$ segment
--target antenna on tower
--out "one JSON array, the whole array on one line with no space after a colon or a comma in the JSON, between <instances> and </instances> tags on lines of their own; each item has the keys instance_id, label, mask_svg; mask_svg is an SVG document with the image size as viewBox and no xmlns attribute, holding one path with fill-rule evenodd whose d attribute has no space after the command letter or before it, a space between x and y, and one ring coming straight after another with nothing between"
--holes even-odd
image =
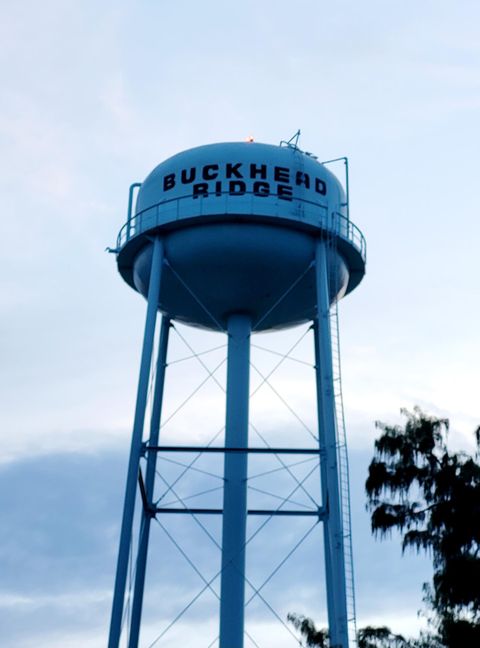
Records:
<instances>
[{"instance_id":1,"label":"antenna on tower","mask_svg":"<svg viewBox=\"0 0 480 648\"><path fill-rule=\"evenodd\" d=\"M301 134L301 130L299 128L294 135L287 141L283 140L280 141L280 146L286 146L290 148L297 149L299 148L298 145L299 138Z\"/></svg>"}]
</instances>

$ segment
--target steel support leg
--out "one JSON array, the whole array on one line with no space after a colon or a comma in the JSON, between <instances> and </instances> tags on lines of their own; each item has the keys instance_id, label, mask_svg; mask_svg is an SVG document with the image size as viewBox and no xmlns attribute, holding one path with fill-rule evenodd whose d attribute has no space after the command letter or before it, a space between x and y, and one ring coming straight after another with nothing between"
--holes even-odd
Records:
<instances>
[{"instance_id":1,"label":"steel support leg","mask_svg":"<svg viewBox=\"0 0 480 648\"><path fill-rule=\"evenodd\" d=\"M139 464L142 448L142 440L149 383L151 359L152 355L163 261L163 244L160 238L155 238L153 245L153 251L148 296L147 310L141 360L133 429L125 495L113 601L108 648L118 648L120 639L131 538L135 504Z\"/></svg>"},{"instance_id":2,"label":"steel support leg","mask_svg":"<svg viewBox=\"0 0 480 648\"><path fill-rule=\"evenodd\" d=\"M244 627L245 579L245 553L247 510L247 453L225 453L224 468L224 492L223 515L221 595L220 610L220 648L243 648ZM251 320L246 315L231 315L228 321L228 352L226 418L226 430L225 447L248 447L249 373Z\"/></svg>"},{"instance_id":3,"label":"steel support leg","mask_svg":"<svg viewBox=\"0 0 480 648\"><path fill-rule=\"evenodd\" d=\"M134 591L128 648L137 648L139 637L148 549L150 528L152 516L151 510L143 509L136 566ZM150 432L148 445L152 447L158 446L165 379L166 362L170 324L170 318L163 316L161 326L158 352L154 394L151 417ZM145 481L146 505L153 507L153 500L157 453L149 452L147 458L147 464Z\"/></svg>"},{"instance_id":4,"label":"steel support leg","mask_svg":"<svg viewBox=\"0 0 480 648\"><path fill-rule=\"evenodd\" d=\"M314 326L315 338L316 375L321 473L322 503L327 513L324 522L325 565L326 573L327 597L330 643L331 648L348 648L348 627L344 549L337 452L336 414L333 381L333 371L330 324L330 305L327 250L325 241L318 241L316 251L316 283L318 316Z\"/></svg>"}]
</instances>

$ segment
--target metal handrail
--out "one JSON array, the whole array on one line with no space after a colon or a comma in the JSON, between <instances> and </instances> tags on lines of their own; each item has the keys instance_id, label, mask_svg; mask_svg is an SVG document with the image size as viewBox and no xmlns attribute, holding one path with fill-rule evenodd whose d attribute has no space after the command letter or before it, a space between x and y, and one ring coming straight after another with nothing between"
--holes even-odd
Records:
<instances>
[{"instance_id":1,"label":"metal handrail","mask_svg":"<svg viewBox=\"0 0 480 648\"><path fill-rule=\"evenodd\" d=\"M125 244L137 236L164 223L162 216L169 212L171 207L176 203L176 219L180 219L179 210L180 201L193 198L191 194L177 197L159 202L140 211L127 220L120 230L117 239L116 252L120 251ZM366 260L366 242L361 230L344 215L338 212L334 212L329 216L324 205L301 198L294 198L295 202L315 208L316 217L320 209L321 217L318 224L322 228L351 243L359 251L364 263ZM247 195L259 200L264 199L251 192L245 192L242 196ZM225 191L220 194L226 197L235 197ZM142 227L142 222L148 218L148 223L146 227Z\"/></svg>"}]
</instances>

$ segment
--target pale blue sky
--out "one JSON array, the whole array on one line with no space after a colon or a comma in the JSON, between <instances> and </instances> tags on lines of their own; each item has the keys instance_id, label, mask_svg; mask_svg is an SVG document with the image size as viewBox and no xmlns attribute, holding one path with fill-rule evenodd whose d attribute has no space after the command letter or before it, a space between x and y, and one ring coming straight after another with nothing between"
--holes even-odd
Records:
<instances>
[{"instance_id":1,"label":"pale blue sky","mask_svg":"<svg viewBox=\"0 0 480 648\"><path fill-rule=\"evenodd\" d=\"M398 541L378 543L370 538L362 488L378 419L397 421L399 408L419 404L429 411L452 418L451 447L471 447L471 433L479 422L478 251L480 232L477 203L480 93L480 5L475 1L324 1L205 2L31 1L4 3L0 28L2 97L0 106L1 180L3 204L1 332L2 374L1 444L0 621L3 648L97 647L105 645L145 304L117 275L113 257L103 253L125 220L128 184L143 179L156 164L179 150L209 142L244 139L251 134L259 141L277 143L302 128L301 146L324 159L348 154L351 167L351 217L368 239L368 268L364 283L341 304L342 360L352 471L358 622L390 623L397 631L415 631L429 561L411 556L401 559ZM297 588L298 610L322 617L321 593L307 576L317 545L307 545L295 568L304 574L304 588ZM304 406L301 374L278 377L296 407ZM171 430L174 436L199 412L208 429L211 392ZM190 575L184 587L157 591L179 605L198 584ZM260 637L275 630L260 606L251 619ZM213 611L207 605L181 627L185 636ZM163 614L153 604L147 610L152 637ZM256 419L265 425L274 402L266 397ZM274 409L273 423L291 428L292 421ZM288 635L279 634L276 645L287 648L292 642ZM169 387L171 410L181 391ZM292 580L287 570L275 588ZM205 344L196 333L190 336L194 344Z\"/></svg>"}]
</instances>

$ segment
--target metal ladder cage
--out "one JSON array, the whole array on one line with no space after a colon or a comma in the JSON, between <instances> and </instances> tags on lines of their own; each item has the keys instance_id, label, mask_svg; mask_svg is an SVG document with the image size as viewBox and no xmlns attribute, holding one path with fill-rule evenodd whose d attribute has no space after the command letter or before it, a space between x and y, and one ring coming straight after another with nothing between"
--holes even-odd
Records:
<instances>
[{"instance_id":1,"label":"metal ladder cage","mask_svg":"<svg viewBox=\"0 0 480 648\"><path fill-rule=\"evenodd\" d=\"M332 345L334 392L336 415L337 437L337 455L339 478L339 485L341 497L341 511L344 547L346 586L349 633L349 642L356 647L357 634L355 593L351 515L349 465L344 409L341 376L339 330L338 303L335 303L331 310L330 319Z\"/></svg>"},{"instance_id":2,"label":"metal ladder cage","mask_svg":"<svg viewBox=\"0 0 480 648\"><path fill-rule=\"evenodd\" d=\"M336 435L337 439L337 459L344 552L349 639L350 646L357 646L357 628L353 556L349 470L348 454L342 384L340 344L338 298L331 306L329 316L332 357L332 378L334 390ZM328 269L328 278L330 286L336 275L331 269L337 252L337 237L334 232L329 232L326 238L327 248L330 253L330 265ZM338 285L332 285L333 293L337 294ZM348 178L348 165L346 171Z\"/></svg>"}]
</instances>

